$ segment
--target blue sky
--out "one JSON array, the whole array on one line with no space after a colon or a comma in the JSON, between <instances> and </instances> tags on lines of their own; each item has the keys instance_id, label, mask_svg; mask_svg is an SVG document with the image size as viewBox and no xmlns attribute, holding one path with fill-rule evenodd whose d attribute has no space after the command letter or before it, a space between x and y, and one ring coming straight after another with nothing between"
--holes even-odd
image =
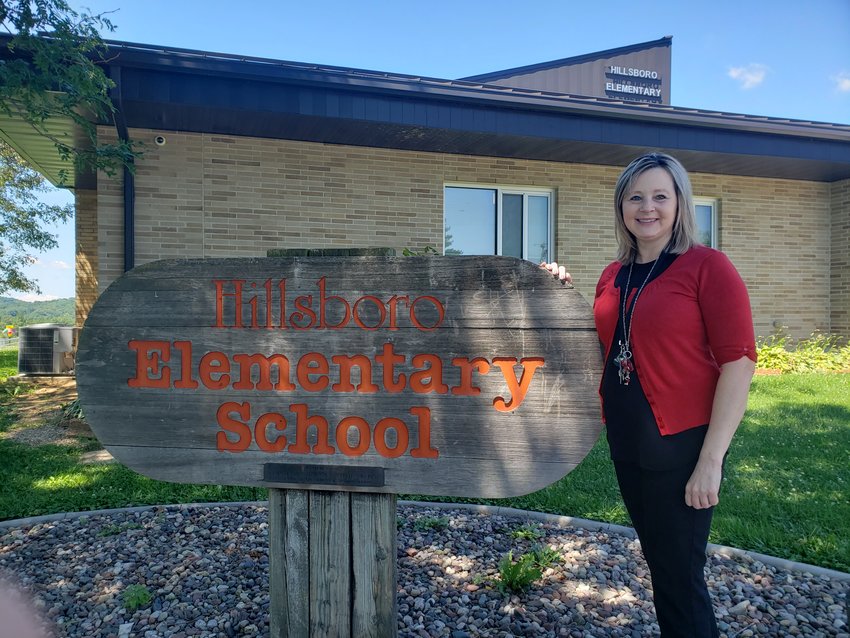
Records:
<instances>
[{"instance_id":1,"label":"blue sky","mask_svg":"<svg viewBox=\"0 0 850 638\"><path fill-rule=\"evenodd\" d=\"M850 0L716 0L698 3L670 0L639 2L620 0L575 1L571 0L431 0L425 3L400 0L314 0L308 3L291 0L234 2L230 0L70 0L71 6L97 13L108 12L117 29L104 37L127 41L452 79L562 58L673 36L671 103L676 106L816 121L850 124ZM72 224L58 229L60 248L38 256L39 263L29 271L40 283L43 299L73 296L74 245ZM67 193L52 196L70 202Z\"/></svg>"}]
</instances>

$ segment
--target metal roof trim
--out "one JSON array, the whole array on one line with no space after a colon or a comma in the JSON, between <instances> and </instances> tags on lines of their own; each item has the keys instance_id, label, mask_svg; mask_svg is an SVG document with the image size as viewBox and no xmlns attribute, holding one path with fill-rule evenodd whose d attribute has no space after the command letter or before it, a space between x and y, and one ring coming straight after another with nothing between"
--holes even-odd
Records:
<instances>
[{"instance_id":1,"label":"metal roof trim","mask_svg":"<svg viewBox=\"0 0 850 638\"><path fill-rule=\"evenodd\" d=\"M512 108L530 107L579 112L607 117L690 124L773 134L843 140L850 140L850 125L733 113L676 106L622 101L610 98L590 97L494 85L467 80L452 80L351 68L293 62L130 43L108 41L109 46L130 53L123 59L120 55L109 60L111 65L173 70L191 73L206 72L262 81L286 81L402 94L407 92L422 93L446 99L464 99L495 103Z\"/></svg>"},{"instance_id":2,"label":"metal roof trim","mask_svg":"<svg viewBox=\"0 0 850 638\"><path fill-rule=\"evenodd\" d=\"M528 73L578 64L602 58L615 56L659 47L672 45L672 36L665 36L657 40L614 48L592 53L575 56L539 63L464 77L463 80L484 82L524 73Z\"/></svg>"}]
</instances>

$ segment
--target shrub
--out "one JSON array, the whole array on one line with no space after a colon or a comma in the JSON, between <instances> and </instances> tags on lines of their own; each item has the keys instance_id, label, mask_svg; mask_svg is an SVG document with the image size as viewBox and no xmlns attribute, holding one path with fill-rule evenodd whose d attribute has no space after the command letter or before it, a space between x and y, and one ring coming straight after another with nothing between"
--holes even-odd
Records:
<instances>
[{"instance_id":1,"label":"shrub","mask_svg":"<svg viewBox=\"0 0 850 638\"><path fill-rule=\"evenodd\" d=\"M839 336L814 333L809 338L796 341L785 335L779 334L759 339L757 345L758 358L757 369L768 369L777 370L784 373L831 372L850 370L850 343L846 343Z\"/></svg>"}]
</instances>

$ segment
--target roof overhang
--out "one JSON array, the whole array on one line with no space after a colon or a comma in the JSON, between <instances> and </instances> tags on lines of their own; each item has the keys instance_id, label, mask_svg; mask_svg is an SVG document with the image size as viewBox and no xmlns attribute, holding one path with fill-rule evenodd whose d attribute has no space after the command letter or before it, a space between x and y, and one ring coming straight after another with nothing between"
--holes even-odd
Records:
<instances>
[{"instance_id":1,"label":"roof overhang","mask_svg":"<svg viewBox=\"0 0 850 638\"><path fill-rule=\"evenodd\" d=\"M54 143L53 139L72 140L79 136L74 123L70 118L52 118L45 124L49 137L38 131L23 119L8 116L0 112L0 138L10 146L35 170L56 186L71 187L75 185L76 176L73 159L66 159L61 156Z\"/></svg>"},{"instance_id":2,"label":"roof overhang","mask_svg":"<svg viewBox=\"0 0 850 638\"><path fill-rule=\"evenodd\" d=\"M165 50L145 45L111 42L107 70L117 83L114 93L127 127L305 141L362 146L565 162L622 166L646 149L667 151L681 158L690 171L820 181L850 179L850 126L719 113L665 106L630 103L484 85L471 82L433 79L184 50ZM53 182L60 163L50 157L50 145L0 120L2 134Z\"/></svg>"}]
</instances>

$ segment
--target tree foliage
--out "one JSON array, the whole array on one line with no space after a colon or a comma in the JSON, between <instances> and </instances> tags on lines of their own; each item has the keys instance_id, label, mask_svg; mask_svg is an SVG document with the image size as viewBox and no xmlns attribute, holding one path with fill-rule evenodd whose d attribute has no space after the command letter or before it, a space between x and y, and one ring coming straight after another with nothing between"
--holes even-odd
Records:
<instances>
[{"instance_id":1,"label":"tree foliage","mask_svg":"<svg viewBox=\"0 0 850 638\"><path fill-rule=\"evenodd\" d=\"M29 302L0 296L0 329L4 329L6 325L13 325L16 331L21 327L35 324L50 323L62 325L75 325L75 303L73 298Z\"/></svg>"},{"instance_id":2,"label":"tree foliage","mask_svg":"<svg viewBox=\"0 0 850 638\"><path fill-rule=\"evenodd\" d=\"M56 238L44 226L67 220L73 216L73 207L50 205L39 201L39 195L50 189L43 177L28 167L18 155L5 143L0 142L0 293L10 290L40 292L37 283L25 275L25 267L35 261L30 251L44 251L57 246Z\"/></svg>"},{"instance_id":3,"label":"tree foliage","mask_svg":"<svg viewBox=\"0 0 850 638\"><path fill-rule=\"evenodd\" d=\"M115 86L101 67L106 48L100 36L100 30L111 31L115 28L106 16L74 11L64 0L0 0L0 29L10 35L2 41L6 50L0 50L0 112L10 117L23 119L36 131L52 141L63 158L75 160L77 167L102 169L111 174L123 165L131 166L135 153L132 142L122 141L112 144L97 144L96 122L109 122L114 110L109 91ZM84 132L90 144L78 145L72 139L51 133L50 122L53 118L70 119Z\"/></svg>"}]
</instances>

